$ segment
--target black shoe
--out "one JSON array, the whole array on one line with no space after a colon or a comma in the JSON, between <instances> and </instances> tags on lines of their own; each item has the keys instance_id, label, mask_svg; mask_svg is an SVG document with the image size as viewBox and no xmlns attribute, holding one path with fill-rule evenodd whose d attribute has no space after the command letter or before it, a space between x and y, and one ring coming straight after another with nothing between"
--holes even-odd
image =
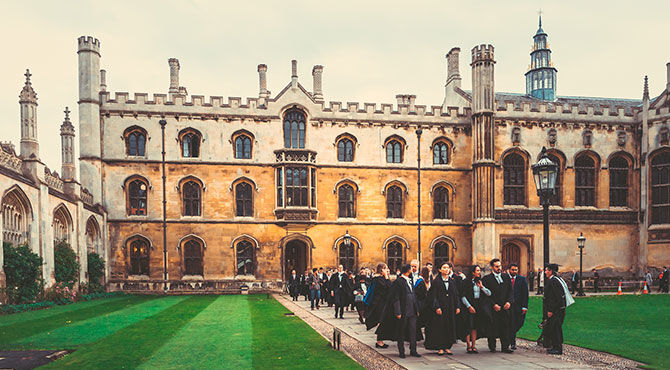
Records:
<instances>
[{"instance_id":1,"label":"black shoe","mask_svg":"<svg viewBox=\"0 0 670 370\"><path fill-rule=\"evenodd\" d=\"M512 350L516 350L517 349L516 345L511 345L510 349Z\"/></svg>"},{"instance_id":2,"label":"black shoe","mask_svg":"<svg viewBox=\"0 0 670 370\"><path fill-rule=\"evenodd\" d=\"M547 349L547 354L560 355L562 355L562 350L560 349L549 349L548 351Z\"/></svg>"},{"instance_id":3,"label":"black shoe","mask_svg":"<svg viewBox=\"0 0 670 370\"><path fill-rule=\"evenodd\" d=\"M335 316L336 320L338 317L338 315L336 313Z\"/></svg>"},{"instance_id":4,"label":"black shoe","mask_svg":"<svg viewBox=\"0 0 670 370\"><path fill-rule=\"evenodd\" d=\"M404 354L399 354L399 357L404 359L405 357L406 359L406 355L403 353Z\"/></svg>"},{"instance_id":5,"label":"black shoe","mask_svg":"<svg viewBox=\"0 0 670 370\"><path fill-rule=\"evenodd\" d=\"M343 317L341 316L338 318L343 319Z\"/></svg>"},{"instance_id":6,"label":"black shoe","mask_svg":"<svg viewBox=\"0 0 670 370\"><path fill-rule=\"evenodd\" d=\"M506 353L513 353L513 351L508 348L504 348L506 349L502 349L501 352Z\"/></svg>"},{"instance_id":7,"label":"black shoe","mask_svg":"<svg viewBox=\"0 0 670 370\"><path fill-rule=\"evenodd\" d=\"M491 353L495 353L496 352L496 348L493 348L489 347L489 349Z\"/></svg>"},{"instance_id":8,"label":"black shoe","mask_svg":"<svg viewBox=\"0 0 670 370\"><path fill-rule=\"evenodd\" d=\"M415 352L414 353L410 353L410 356L413 357L422 357L421 355Z\"/></svg>"},{"instance_id":9,"label":"black shoe","mask_svg":"<svg viewBox=\"0 0 670 370\"><path fill-rule=\"evenodd\" d=\"M384 349L389 347L389 345L387 344L380 345L377 343L375 343L375 347L377 348L381 348Z\"/></svg>"}]
</instances>

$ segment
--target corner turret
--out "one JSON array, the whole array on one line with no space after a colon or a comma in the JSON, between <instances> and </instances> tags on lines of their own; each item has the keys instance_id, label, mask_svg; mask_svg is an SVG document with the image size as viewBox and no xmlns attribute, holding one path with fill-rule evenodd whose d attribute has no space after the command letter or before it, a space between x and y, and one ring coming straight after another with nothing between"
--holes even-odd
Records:
<instances>
[{"instance_id":1,"label":"corner turret","mask_svg":"<svg viewBox=\"0 0 670 370\"><path fill-rule=\"evenodd\" d=\"M525 75L526 79L526 94L544 100L548 100L552 101L556 99L557 70L553 65L551 58L551 53L547 39L547 35L542 28L541 14L540 16L538 30L533 38L534 42L533 47L530 54L531 60L528 71Z\"/></svg>"},{"instance_id":2,"label":"corner turret","mask_svg":"<svg viewBox=\"0 0 670 370\"><path fill-rule=\"evenodd\" d=\"M65 118L60 128L62 161L62 178L65 180L75 179L74 150L74 142L75 132L73 124L71 123L69 115L70 111L68 107L65 107Z\"/></svg>"},{"instance_id":3,"label":"corner turret","mask_svg":"<svg viewBox=\"0 0 670 370\"><path fill-rule=\"evenodd\" d=\"M24 86L19 95L21 126L21 131L20 154L23 159L39 159L39 146L37 138L37 95L32 86L30 78L32 76L29 70L26 68L26 80Z\"/></svg>"}]
</instances>

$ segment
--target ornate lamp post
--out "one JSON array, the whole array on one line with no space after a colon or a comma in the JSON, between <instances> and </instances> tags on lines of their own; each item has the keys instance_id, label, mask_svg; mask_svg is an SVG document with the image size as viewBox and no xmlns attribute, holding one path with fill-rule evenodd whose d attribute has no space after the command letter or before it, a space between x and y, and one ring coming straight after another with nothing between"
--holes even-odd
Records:
<instances>
[{"instance_id":1,"label":"ornate lamp post","mask_svg":"<svg viewBox=\"0 0 670 370\"><path fill-rule=\"evenodd\" d=\"M538 162L532 167L537 193L540 198L540 202L543 207L543 263L545 267L549 263L549 207L551 198L555 193L555 186L558 169L556 164L550 160L546 153L546 148L542 147L541 156Z\"/></svg>"},{"instance_id":2,"label":"ornate lamp post","mask_svg":"<svg viewBox=\"0 0 670 370\"><path fill-rule=\"evenodd\" d=\"M583 258L583 248L585 247L585 243L586 239L580 231L580 235L577 239L578 245L580 252L580 265L579 286L579 291L577 295L578 296L585 296L585 294L583 290L583 273L582 269L583 265L582 266Z\"/></svg>"},{"instance_id":3,"label":"ornate lamp post","mask_svg":"<svg viewBox=\"0 0 670 370\"><path fill-rule=\"evenodd\" d=\"M421 249L421 148L421 141L422 129L418 128L415 132L417 136L417 215L418 225L417 230L418 248L418 252L417 257L420 267L421 265L422 256Z\"/></svg>"}]
</instances>

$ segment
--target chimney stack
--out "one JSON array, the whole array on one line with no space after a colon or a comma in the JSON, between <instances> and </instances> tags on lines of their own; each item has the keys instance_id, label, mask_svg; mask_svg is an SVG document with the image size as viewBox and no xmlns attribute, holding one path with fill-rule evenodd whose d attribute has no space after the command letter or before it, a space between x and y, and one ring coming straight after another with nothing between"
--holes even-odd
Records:
<instances>
[{"instance_id":1,"label":"chimney stack","mask_svg":"<svg viewBox=\"0 0 670 370\"><path fill-rule=\"evenodd\" d=\"M170 69L170 81L169 94L171 98L174 94L179 94L179 76L180 64L178 59L174 58L170 58L168 61Z\"/></svg>"},{"instance_id":2,"label":"chimney stack","mask_svg":"<svg viewBox=\"0 0 670 370\"><path fill-rule=\"evenodd\" d=\"M292 67L291 84L293 88L296 88L297 86L298 81L297 68L297 60L293 60L291 61Z\"/></svg>"},{"instance_id":3,"label":"chimney stack","mask_svg":"<svg viewBox=\"0 0 670 370\"><path fill-rule=\"evenodd\" d=\"M100 91L105 93L107 85L106 84L106 70L100 70L100 79L101 77L100 84Z\"/></svg>"},{"instance_id":4,"label":"chimney stack","mask_svg":"<svg viewBox=\"0 0 670 370\"><path fill-rule=\"evenodd\" d=\"M446 54L447 62L447 80L446 84L448 85L453 82L455 86L460 88L461 84L461 77L459 71L459 58L460 48L454 47Z\"/></svg>"},{"instance_id":5,"label":"chimney stack","mask_svg":"<svg viewBox=\"0 0 670 370\"><path fill-rule=\"evenodd\" d=\"M263 106L266 104L266 100L270 94L267 88L267 77L266 79L267 66L264 64L259 64L257 69L259 76L259 105Z\"/></svg>"},{"instance_id":6,"label":"chimney stack","mask_svg":"<svg viewBox=\"0 0 670 370\"><path fill-rule=\"evenodd\" d=\"M323 101L322 84L322 80L323 66L319 65L314 66L312 71L313 79L313 96L315 101Z\"/></svg>"}]
</instances>

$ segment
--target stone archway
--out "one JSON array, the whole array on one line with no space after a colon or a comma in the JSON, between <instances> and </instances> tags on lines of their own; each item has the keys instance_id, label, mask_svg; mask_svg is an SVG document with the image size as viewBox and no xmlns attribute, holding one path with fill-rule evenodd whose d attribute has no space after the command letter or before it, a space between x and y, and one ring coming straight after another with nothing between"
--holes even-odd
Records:
<instances>
[{"instance_id":1,"label":"stone archway","mask_svg":"<svg viewBox=\"0 0 670 370\"><path fill-rule=\"evenodd\" d=\"M308 245L303 241L298 239L294 239L287 242L284 247L284 257L283 261L284 277L287 281L292 270L296 270L297 275L301 276L308 267Z\"/></svg>"},{"instance_id":2,"label":"stone archway","mask_svg":"<svg viewBox=\"0 0 670 370\"><path fill-rule=\"evenodd\" d=\"M506 268L512 263L519 265L519 275L526 276L528 272L533 270L533 256L531 244L532 239L527 236L521 236L511 237L501 237L500 257L503 267Z\"/></svg>"}]
</instances>

